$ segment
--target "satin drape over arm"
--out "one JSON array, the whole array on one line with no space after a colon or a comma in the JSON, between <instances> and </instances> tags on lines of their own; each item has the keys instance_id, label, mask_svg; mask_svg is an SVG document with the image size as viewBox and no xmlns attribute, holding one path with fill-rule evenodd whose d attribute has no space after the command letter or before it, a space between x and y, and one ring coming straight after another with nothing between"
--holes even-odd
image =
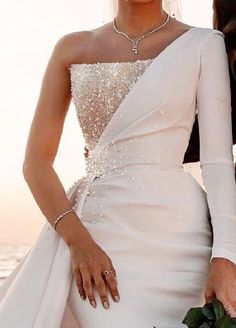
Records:
<instances>
[{"instance_id":1,"label":"satin drape over arm","mask_svg":"<svg viewBox=\"0 0 236 328\"><path fill-rule=\"evenodd\" d=\"M200 72L197 96L198 115L200 139L200 163L202 171L203 182L206 188L208 202L213 228L213 245L211 259L215 257L223 257L228 259L236 264L236 186L234 173L233 152L231 105L230 80L229 75L228 62L224 40L224 36L220 31L213 30L205 42L201 50L201 59Z\"/></svg>"}]
</instances>

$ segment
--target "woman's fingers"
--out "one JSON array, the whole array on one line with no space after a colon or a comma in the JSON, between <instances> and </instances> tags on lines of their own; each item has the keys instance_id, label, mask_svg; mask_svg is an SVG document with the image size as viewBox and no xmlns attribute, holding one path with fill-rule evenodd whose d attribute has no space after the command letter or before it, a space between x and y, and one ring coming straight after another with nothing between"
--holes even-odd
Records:
<instances>
[{"instance_id":1,"label":"woman's fingers","mask_svg":"<svg viewBox=\"0 0 236 328\"><path fill-rule=\"evenodd\" d=\"M225 285L224 292L225 293L220 292L216 293L216 297L223 305L224 309L226 313L227 314L231 317L236 317L236 299L233 293L229 292L226 292L226 287Z\"/></svg>"},{"instance_id":2,"label":"woman's fingers","mask_svg":"<svg viewBox=\"0 0 236 328\"><path fill-rule=\"evenodd\" d=\"M117 288L117 280L115 274L112 272L110 272L109 275L104 276L104 278L109 288L114 301L118 302L120 298L119 292Z\"/></svg>"},{"instance_id":3,"label":"woman's fingers","mask_svg":"<svg viewBox=\"0 0 236 328\"><path fill-rule=\"evenodd\" d=\"M215 292L211 289L209 287L205 293L205 299L206 303L209 303L213 300L211 299L217 298L223 305L226 313L231 317L236 317L236 299L230 298L228 294L227 298L223 293L223 295L219 293L213 293Z\"/></svg>"},{"instance_id":4,"label":"woman's fingers","mask_svg":"<svg viewBox=\"0 0 236 328\"><path fill-rule=\"evenodd\" d=\"M100 297L102 304L105 309L108 309L110 305L109 303L107 286L109 287L112 297L114 301L118 302L120 298L119 292L117 288L118 283L116 277L116 272L114 268L111 260L103 250L100 246L94 243L95 244L89 244L88 248L83 249L78 252L78 249L75 247L71 247L71 251L73 272L77 287L80 295L82 299L86 299L87 296L91 305L96 308L96 301L94 293L93 284L94 282ZM108 275L104 275L104 271L108 271L110 273Z\"/></svg>"},{"instance_id":5,"label":"woman's fingers","mask_svg":"<svg viewBox=\"0 0 236 328\"><path fill-rule=\"evenodd\" d=\"M93 278L97 289L102 303L104 307L104 308L108 309L110 304L109 303L107 292L106 284L101 274L101 270L96 269L93 274Z\"/></svg>"},{"instance_id":6,"label":"woman's fingers","mask_svg":"<svg viewBox=\"0 0 236 328\"><path fill-rule=\"evenodd\" d=\"M89 271L89 266L85 265L80 266L80 273L76 272L76 282L81 298L86 299L86 294L91 304L94 307L96 307L96 300L93 291L93 280L97 289L102 303L104 308L108 309L110 305L108 297L106 285L109 287L112 297L114 301L118 302L120 298L119 292L117 288L116 278L113 271L108 275L104 276L103 273L106 270L101 270L99 266L95 264ZM111 271L111 268L108 268L107 271Z\"/></svg>"},{"instance_id":7,"label":"woman's fingers","mask_svg":"<svg viewBox=\"0 0 236 328\"><path fill-rule=\"evenodd\" d=\"M74 273L75 279L78 290L81 298L85 300L86 298L86 293L83 287L83 281L82 276L79 269L80 268L76 269L75 268Z\"/></svg>"},{"instance_id":8,"label":"woman's fingers","mask_svg":"<svg viewBox=\"0 0 236 328\"><path fill-rule=\"evenodd\" d=\"M223 258L214 258L211 262L210 270L208 278L207 285L205 293L205 297L207 301L211 301L212 297L218 299L223 305L226 314L232 317L236 317L236 267L234 263L227 259Z\"/></svg>"},{"instance_id":9,"label":"woman's fingers","mask_svg":"<svg viewBox=\"0 0 236 328\"><path fill-rule=\"evenodd\" d=\"M111 270L115 273L113 274L117 285L118 283L118 281L116 275L116 271L110 258L108 258L109 265L111 266Z\"/></svg>"},{"instance_id":10,"label":"woman's fingers","mask_svg":"<svg viewBox=\"0 0 236 328\"><path fill-rule=\"evenodd\" d=\"M89 300L91 305L94 307L96 307L96 300L93 293L93 288L91 279L91 275L89 271L89 269L87 265L84 265L80 267L80 269L81 273L83 282L83 287Z\"/></svg>"},{"instance_id":11,"label":"woman's fingers","mask_svg":"<svg viewBox=\"0 0 236 328\"><path fill-rule=\"evenodd\" d=\"M225 310L228 315L233 318L235 318L236 316L236 309L233 308L233 306L224 307L227 309ZM228 309L229 308L231 309Z\"/></svg>"}]
</instances>

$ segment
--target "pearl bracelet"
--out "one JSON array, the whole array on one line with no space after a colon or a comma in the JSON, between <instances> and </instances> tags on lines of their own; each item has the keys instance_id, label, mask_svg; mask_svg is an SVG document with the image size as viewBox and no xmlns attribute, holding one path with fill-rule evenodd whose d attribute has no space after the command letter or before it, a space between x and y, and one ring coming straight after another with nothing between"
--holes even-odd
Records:
<instances>
[{"instance_id":1,"label":"pearl bracelet","mask_svg":"<svg viewBox=\"0 0 236 328\"><path fill-rule=\"evenodd\" d=\"M69 209L71 210L66 211L57 217L53 225L55 230L56 230L56 226L61 219L67 214L71 212L75 212L75 210L73 209Z\"/></svg>"}]
</instances>

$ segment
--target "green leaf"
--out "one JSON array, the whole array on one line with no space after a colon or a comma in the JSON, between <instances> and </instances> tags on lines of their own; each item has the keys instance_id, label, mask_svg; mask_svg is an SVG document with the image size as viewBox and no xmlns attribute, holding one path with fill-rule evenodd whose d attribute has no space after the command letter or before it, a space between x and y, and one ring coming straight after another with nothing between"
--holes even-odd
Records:
<instances>
[{"instance_id":1,"label":"green leaf","mask_svg":"<svg viewBox=\"0 0 236 328\"><path fill-rule=\"evenodd\" d=\"M229 317L225 316L219 319L214 323L213 328L232 328L232 323Z\"/></svg>"},{"instance_id":2,"label":"green leaf","mask_svg":"<svg viewBox=\"0 0 236 328\"><path fill-rule=\"evenodd\" d=\"M202 309L202 312L204 316L205 316L207 320L214 321L216 320L216 317L213 304L211 303L205 303L205 304Z\"/></svg>"},{"instance_id":3,"label":"green leaf","mask_svg":"<svg viewBox=\"0 0 236 328\"><path fill-rule=\"evenodd\" d=\"M205 317L202 312L202 308L200 307L195 307L197 308L192 308L189 310L188 311L182 322L182 323L187 325L190 328L197 328L202 324L204 323L205 319Z\"/></svg>"},{"instance_id":4,"label":"green leaf","mask_svg":"<svg viewBox=\"0 0 236 328\"><path fill-rule=\"evenodd\" d=\"M212 304L213 304L216 317L216 321L217 320L221 318L224 317L225 314L224 307L220 300L216 299L214 299L212 300Z\"/></svg>"}]
</instances>

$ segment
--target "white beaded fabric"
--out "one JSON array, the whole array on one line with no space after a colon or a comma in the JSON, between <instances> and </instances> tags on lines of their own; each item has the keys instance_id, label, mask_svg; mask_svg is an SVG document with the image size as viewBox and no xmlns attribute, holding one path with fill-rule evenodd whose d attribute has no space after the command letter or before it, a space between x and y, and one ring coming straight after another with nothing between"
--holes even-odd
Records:
<instances>
[{"instance_id":1,"label":"white beaded fabric","mask_svg":"<svg viewBox=\"0 0 236 328\"><path fill-rule=\"evenodd\" d=\"M70 68L71 78L71 87L72 99L77 111L77 115L83 134L87 148L91 151L94 149L101 134L121 102L152 61L153 58L149 59L143 60L137 60L133 62L115 62L107 63L101 62L90 64L83 63L81 64L71 64Z\"/></svg>"}]
</instances>

